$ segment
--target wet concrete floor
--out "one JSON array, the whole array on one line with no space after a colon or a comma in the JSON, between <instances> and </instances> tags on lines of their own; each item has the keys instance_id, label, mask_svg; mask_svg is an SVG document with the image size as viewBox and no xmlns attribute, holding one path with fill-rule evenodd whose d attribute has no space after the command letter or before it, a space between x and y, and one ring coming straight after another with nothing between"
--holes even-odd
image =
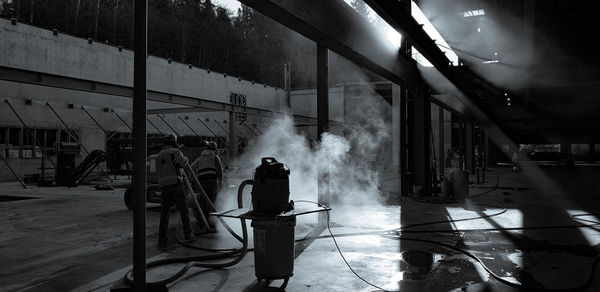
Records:
<instances>
[{"instance_id":1,"label":"wet concrete floor","mask_svg":"<svg viewBox=\"0 0 600 292\"><path fill-rule=\"evenodd\" d=\"M357 277L344 262L327 230L316 225L316 215L309 215L297 221L296 238L314 237L297 243L293 275L284 291L528 291L522 287L549 289L577 287L592 280L582 291L600 291L600 263L591 277L592 262L600 253L600 225L593 225L600 220L600 166L577 166L573 169L565 169L559 166L526 166L523 172L513 173L507 168L496 168L487 173L487 183L470 185L470 199L460 203L427 203L399 197L397 176L390 173L380 186L389 204L381 205L332 206L330 228L344 257L355 273L375 286L369 285ZM31 187L25 190L15 183L2 183L0 190L0 220L0 291L107 291L112 287L119 286L122 276L131 268L132 234L131 212L126 209L122 201L123 189L99 191L90 186L74 188L43 188ZM169 285L170 291L281 291L282 280L257 284L254 268L254 252L249 252L241 262L230 268L214 270L193 268L181 279ZM166 251L156 247L159 212L157 205L148 204L147 243L146 253L150 261L178 256L194 256L210 253L183 247L172 238ZM201 235L191 244L213 248L237 248L239 243L222 229L215 235ZM171 265L148 270L148 280L157 280L176 272L183 265ZM172 213L171 234L176 233L177 213ZM239 220L227 219L235 229L239 229ZM470 257L461 251L467 251L482 262ZM481 263L501 279L494 278ZM234 187L238 181L233 178L229 181ZM25 200L17 200L11 197L30 197Z\"/></svg>"}]
</instances>

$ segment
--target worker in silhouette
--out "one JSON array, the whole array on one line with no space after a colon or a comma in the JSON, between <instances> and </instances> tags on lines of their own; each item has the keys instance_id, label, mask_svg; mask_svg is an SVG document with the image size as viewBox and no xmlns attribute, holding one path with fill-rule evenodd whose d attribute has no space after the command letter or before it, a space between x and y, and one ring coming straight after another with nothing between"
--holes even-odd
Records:
<instances>
[{"instance_id":1,"label":"worker in silhouette","mask_svg":"<svg viewBox=\"0 0 600 292\"><path fill-rule=\"evenodd\" d=\"M207 149L203 150L198 158L192 163L192 167L203 189L212 203L214 204L220 185L222 185L223 177L223 173L222 164L220 158L216 152L217 148L217 144L213 141L207 143ZM206 220L209 224L206 228L206 233L212 233L216 232L216 228L209 215L210 212L214 212L205 200L201 200L200 204L201 204Z\"/></svg>"},{"instance_id":2,"label":"worker in silhouette","mask_svg":"<svg viewBox=\"0 0 600 292\"><path fill-rule=\"evenodd\" d=\"M169 221L169 210L171 205L175 204L180 212L185 238L187 240L193 239L190 223L188 207L186 203L186 196L184 188L183 169L189 161L177 147L177 137L174 135L169 135L164 143L164 148L157 154L157 172L159 188L161 193L161 214L159 226L159 247L166 247L167 243L167 232Z\"/></svg>"}]
</instances>

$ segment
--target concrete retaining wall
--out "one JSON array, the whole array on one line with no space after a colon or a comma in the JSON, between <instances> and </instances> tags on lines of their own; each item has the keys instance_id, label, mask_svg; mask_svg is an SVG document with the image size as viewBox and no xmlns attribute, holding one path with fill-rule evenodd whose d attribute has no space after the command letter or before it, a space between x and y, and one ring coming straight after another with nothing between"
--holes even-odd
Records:
<instances>
[{"instance_id":1,"label":"concrete retaining wall","mask_svg":"<svg viewBox=\"0 0 600 292\"><path fill-rule=\"evenodd\" d=\"M101 43L89 44L87 40L59 33L54 36L52 31L18 23L14 26L7 19L0 19L0 66L22 69L132 87L133 77L133 52ZM115 116L113 109L131 126L132 100L129 98L4 81L0 81L0 127L23 127L4 100L8 100L19 114L29 128L66 129L45 103L50 104L65 121L69 128L79 132L82 144L89 150L104 149L105 134L80 107L84 106L106 131L129 132L128 128ZM228 103L231 92L246 95L247 106L280 111L285 101L285 92L280 89L222 74L156 57L148 56L148 89ZM227 136L215 120L228 130L229 117L227 112L197 112L199 113L168 114L163 117L180 135L191 135L195 134L178 117L182 118L201 136ZM40 159L6 158L19 175L37 173L40 163ZM152 114L148 119L162 132L169 133L174 132L158 117ZM267 118L248 116L248 123L257 124L260 129L270 124ZM15 180L3 164L0 168L0 181ZM148 109L177 107L167 103L149 102ZM148 133L157 133L153 126L147 124ZM250 134L242 129L238 135L245 136ZM6 141L0 141L6 147L10 147ZM202 120L210 129L206 128L198 119ZM26 105L26 100L31 100L31 105ZM80 155L79 161L85 156Z\"/></svg>"}]
</instances>

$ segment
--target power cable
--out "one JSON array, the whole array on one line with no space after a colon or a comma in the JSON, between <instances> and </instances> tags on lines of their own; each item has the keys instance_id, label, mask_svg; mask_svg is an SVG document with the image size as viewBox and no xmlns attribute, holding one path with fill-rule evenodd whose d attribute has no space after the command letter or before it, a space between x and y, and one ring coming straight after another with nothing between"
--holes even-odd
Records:
<instances>
[{"instance_id":1,"label":"power cable","mask_svg":"<svg viewBox=\"0 0 600 292\"><path fill-rule=\"evenodd\" d=\"M355 271L346 259L335 237L344 236L354 236L368 234L379 235L385 238L391 239L424 242L439 245L460 252L478 262L492 277L505 284L513 287L532 290L559 291L574 291L588 287L591 283L597 264L600 260L600 256L596 257L592 265L587 281L576 287L565 289L549 289L538 287L533 287L508 281L499 276L483 263L481 259L467 250L438 241L403 237L401 233L425 233L483 231L506 230L521 230L537 228L569 228L592 227L600 224L600 222L586 219L575 219L592 223L575 226L553 226L477 229L468 230L464 229L450 230L405 230L420 226L482 219L500 215L506 212L505 208L497 206L484 204L474 204L480 206L498 208L502 209L502 211L487 215L469 218L435 221L408 225L396 229L356 234L334 235L330 226L330 213L327 209L327 228L330 236L320 236L316 239L331 237L339 254L347 266L355 276L365 283L377 289L384 291L390 291L368 281ZM229 267L239 263L248 251L248 238L246 225L244 219L240 219L242 224L243 242L242 249L214 249L199 247L183 242L176 236L177 240L185 246L201 250L217 252L214 254L199 256L173 258L154 261L147 264L147 268L176 263L188 262L183 268L168 278L155 282L147 283L148 287L163 286L178 279L193 267L214 268L220 268ZM223 263L204 263L201 261L214 260L228 258L238 256L231 261ZM123 277L126 283L132 285L131 270ZM242 209L242 191L242 187L238 191L238 207ZM322 204L317 202L305 200L299 200L295 202L306 202L327 208ZM591 216L596 214L578 214L571 217ZM478 195L491 192L495 187L485 192ZM227 228L230 232L234 233L231 229ZM304 240L300 239L295 242Z\"/></svg>"},{"instance_id":2,"label":"power cable","mask_svg":"<svg viewBox=\"0 0 600 292\"><path fill-rule=\"evenodd\" d=\"M413 238L401 237L402 230L411 227L433 224L445 222L456 222L460 220L473 220L473 218L464 218L466 219L451 220L430 222L411 225L399 228L393 234L389 234L389 231L381 231L377 233L384 238L400 240L414 241L435 244L457 251L473 259L479 264L493 277L502 283L512 287L523 289L538 291L576 291L586 288L591 284L598 262L600 262L600 256L596 256L592 264L587 280L583 284L570 288L553 289L538 287L534 287L508 281L493 272L490 268L485 265L481 259L467 250L438 241ZM344 256L330 228L330 220L329 211L327 211L327 229L339 253L346 265L354 275L365 283L379 290L393 292L397 292L397 290L387 290L368 281L361 276L353 269ZM589 222L593 222L593 224L584 224L576 227L591 227L596 225L600 225L600 222L584 219ZM495 228L492 230L519 230L528 229L525 227L520 227L516 228ZM322 203L302 200L302 202L309 202L320 206L325 207ZM579 214L574 216L591 216L595 214ZM423 233L436 233L436 231L424 230ZM480 216L483 218L499 215L499 214ZM549 228L562 228L562 226L549 226ZM463 230L453 230L453 232L460 232Z\"/></svg>"}]
</instances>

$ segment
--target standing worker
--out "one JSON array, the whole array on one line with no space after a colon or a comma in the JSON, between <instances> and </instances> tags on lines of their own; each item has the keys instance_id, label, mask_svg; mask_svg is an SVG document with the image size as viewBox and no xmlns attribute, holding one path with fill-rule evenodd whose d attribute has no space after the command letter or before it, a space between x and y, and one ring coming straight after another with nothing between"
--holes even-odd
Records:
<instances>
[{"instance_id":1,"label":"standing worker","mask_svg":"<svg viewBox=\"0 0 600 292\"><path fill-rule=\"evenodd\" d=\"M192 167L201 185L211 202L214 204L219 188L223 180L223 171L221 161L216 152L217 148L217 144L213 141L207 143L208 147L207 149L202 151L200 156L192 163ZM209 213L214 210L210 210L208 203L202 200L202 206L203 212L206 217L206 221L210 224L207 227L207 233L215 233L216 229L209 217Z\"/></svg>"},{"instance_id":2,"label":"standing worker","mask_svg":"<svg viewBox=\"0 0 600 292\"><path fill-rule=\"evenodd\" d=\"M186 203L186 196L183 184L184 180L182 175L183 171L183 167L187 166L188 160L177 147L177 136L170 134L164 144L164 148L157 154L157 172L159 188L161 192L161 214L159 228L159 247L166 247L167 241L167 231L169 223L169 208L175 203L180 213L183 225L184 232L186 241L193 239L188 212L188 207Z\"/></svg>"}]
</instances>

